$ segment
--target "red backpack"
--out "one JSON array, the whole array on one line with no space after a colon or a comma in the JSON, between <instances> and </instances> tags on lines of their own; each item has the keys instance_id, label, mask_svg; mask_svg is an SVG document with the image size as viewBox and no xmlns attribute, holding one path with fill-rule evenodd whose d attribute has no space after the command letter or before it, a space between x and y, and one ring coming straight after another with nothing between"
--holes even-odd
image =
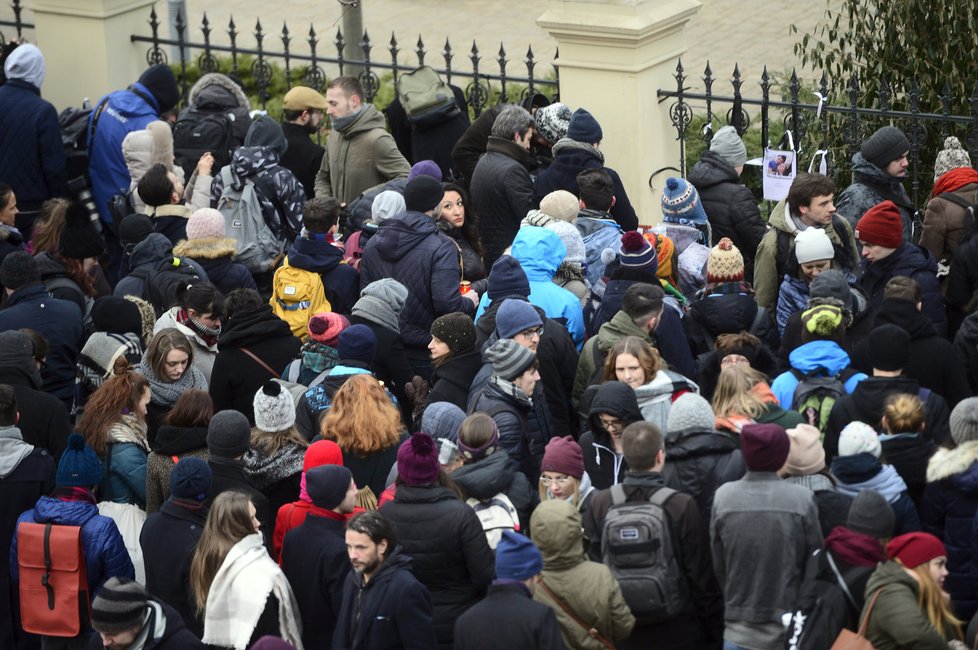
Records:
<instances>
[{"instance_id":1,"label":"red backpack","mask_svg":"<svg viewBox=\"0 0 978 650\"><path fill-rule=\"evenodd\" d=\"M55 637L74 637L89 627L91 595L89 589L80 527L24 522L18 526L18 543L19 589L22 627L26 632Z\"/></svg>"}]
</instances>

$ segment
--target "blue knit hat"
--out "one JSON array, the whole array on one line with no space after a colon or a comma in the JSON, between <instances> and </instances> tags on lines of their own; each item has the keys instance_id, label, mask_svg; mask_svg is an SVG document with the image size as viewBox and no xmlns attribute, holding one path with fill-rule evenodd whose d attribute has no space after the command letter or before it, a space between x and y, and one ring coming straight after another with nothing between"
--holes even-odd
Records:
<instances>
[{"instance_id":1,"label":"blue knit hat","mask_svg":"<svg viewBox=\"0 0 978 650\"><path fill-rule=\"evenodd\" d=\"M575 141L589 144L593 144L601 142L603 137L603 132L598 122L588 111L583 108L579 108L571 116L567 132L567 137Z\"/></svg>"},{"instance_id":2,"label":"blue knit hat","mask_svg":"<svg viewBox=\"0 0 978 650\"><path fill-rule=\"evenodd\" d=\"M682 178L669 177L666 182L660 202L663 215L665 221L672 223L701 225L707 223L708 217L702 206L699 195L695 187Z\"/></svg>"},{"instance_id":3,"label":"blue knit hat","mask_svg":"<svg viewBox=\"0 0 978 650\"><path fill-rule=\"evenodd\" d=\"M511 531L505 530L496 548L496 579L526 580L540 574L543 569L543 561L540 552L532 541L524 535Z\"/></svg>"},{"instance_id":4,"label":"blue knit hat","mask_svg":"<svg viewBox=\"0 0 978 650\"><path fill-rule=\"evenodd\" d=\"M531 304L523 300L510 298L503 301L496 314L496 329L500 338L511 338L517 334L529 329L541 327L543 323L535 307Z\"/></svg>"},{"instance_id":5,"label":"blue knit hat","mask_svg":"<svg viewBox=\"0 0 978 650\"><path fill-rule=\"evenodd\" d=\"M367 325L357 324L344 329L339 338L338 353L340 360L356 360L372 364L376 355L377 340L372 330Z\"/></svg>"},{"instance_id":6,"label":"blue knit hat","mask_svg":"<svg viewBox=\"0 0 978 650\"><path fill-rule=\"evenodd\" d=\"M493 265L488 277L487 290L490 300L494 301L509 297L517 296L525 298L529 296L530 292L529 281L518 260L510 255L502 255Z\"/></svg>"},{"instance_id":7,"label":"blue knit hat","mask_svg":"<svg viewBox=\"0 0 978 650\"><path fill-rule=\"evenodd\" d=\"M206 461L198 457L190 456L179 460L171 471L169 483L171 496L184 499L188 499L202 502L206 500L210 492L212 481L212 470Z\"/></svg>"},{"instance_id":8,"label":"blue knit hat","mask_svg":"<svg viewBox=\"0 0 978 650\"><path fill-rule=\"evenodd\" d=\"M63 453L58 466L56 477L56 487L83 487L90 488L101 483L103 471L101 461L93 450L87 445L83 436L77 433L72 433L68 439L68 447Z\"/></svg>"}]
</instances>

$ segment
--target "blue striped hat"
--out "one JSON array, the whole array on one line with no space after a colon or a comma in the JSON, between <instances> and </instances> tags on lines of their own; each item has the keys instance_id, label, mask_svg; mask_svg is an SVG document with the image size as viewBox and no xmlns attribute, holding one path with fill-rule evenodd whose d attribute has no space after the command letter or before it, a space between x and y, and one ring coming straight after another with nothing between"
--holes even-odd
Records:
<instances>
[{"instance_id":1,"label":"blue striped hat","mask_svg":"<svg viewBox=\"0 0 978 650\"><path fill-rule=\"evenodd\" d=\"M669 177L667 181L661 199L661 208L665 222L685 224L706 224L708 220L707 214L703 208L699 195L695 187L682 178Z\"/></svg>"}]
</instances>

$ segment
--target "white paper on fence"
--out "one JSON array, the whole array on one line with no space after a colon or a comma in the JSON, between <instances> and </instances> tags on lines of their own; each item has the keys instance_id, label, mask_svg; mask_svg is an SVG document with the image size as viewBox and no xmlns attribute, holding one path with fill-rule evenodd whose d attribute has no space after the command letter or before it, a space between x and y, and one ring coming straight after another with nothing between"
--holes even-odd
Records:
<instances>
[{"instance_id":1,"label":"white paper on fence","mask_svg":"<svg viewBox=\"0 0 978 650\"><path fill-rule=\"evenodd\" d=\"M797 162L795 152L788 150L766 149L762 166L763 192L764 199L771 201L780 201L786 198L789 189L796 175Z\"/></svg>"},{"instance_id":2,"label":"white paper on fence","mask_svg":"<svg viewBox=\"0 0 978 650\"><path fill-rule=\"evenodd\" d=\"M123 504L105 501L98 503L99 514L113 519L123 538L124 543L129 554L135 570L135 580L145 586L145 564L139 540L141 529L147 517L146 513L136 505L130 504Z\"/></svg>"}]
</instances>

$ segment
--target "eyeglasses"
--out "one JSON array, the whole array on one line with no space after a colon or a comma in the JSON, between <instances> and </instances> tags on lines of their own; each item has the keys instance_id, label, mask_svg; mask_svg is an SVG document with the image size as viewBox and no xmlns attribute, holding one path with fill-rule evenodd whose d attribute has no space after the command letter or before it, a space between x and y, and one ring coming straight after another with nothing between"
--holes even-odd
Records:
<instances>
[{"instance_id":1,"label":"eyeglasses","mask_svg":"<svg viewBox=\"0 0 978 650\"><path fill-rule=\"evenodd\" d=\"M536 328L531 328L520 332L516 335L521 335L527 337L538 336L542 336L544 328L541 326Z\"/></svg>"},{"instance_id":2,"label":"eyeglasses","mask_svg":"<svg viewBox=\"0 0 978 650\"><path fill-rule=\"evenodd\" d=\"M744 364L750 364L749 359L741 355L731 354L724 356L720 363L721 366L737 365Z\"/></svg>"},{"instance_id":3,"label":"eyeglasses","mask_svg":"<svg viewBox=\"0 0 978 650\"><path fill-rule=\"evenodd\" d=\"M554 478L544 476L540 476L540 483L545 486L548 487L554 484L565 485L571 481L573 477L567 476L561 476Z\"/></svg>"},{"instance_id":4,"label":"eyeglasses","mask_svg":"<svg viewBox=\"0 0 978 650\"><path fill-rule=\"evenodd\" d=\"M616 430L622 429L624 426L624 422L617 418L606 419L606 418L599 416L599 421L602 427L603 427L607 430L615 429Z\"/></svg>"}]
</instances>

